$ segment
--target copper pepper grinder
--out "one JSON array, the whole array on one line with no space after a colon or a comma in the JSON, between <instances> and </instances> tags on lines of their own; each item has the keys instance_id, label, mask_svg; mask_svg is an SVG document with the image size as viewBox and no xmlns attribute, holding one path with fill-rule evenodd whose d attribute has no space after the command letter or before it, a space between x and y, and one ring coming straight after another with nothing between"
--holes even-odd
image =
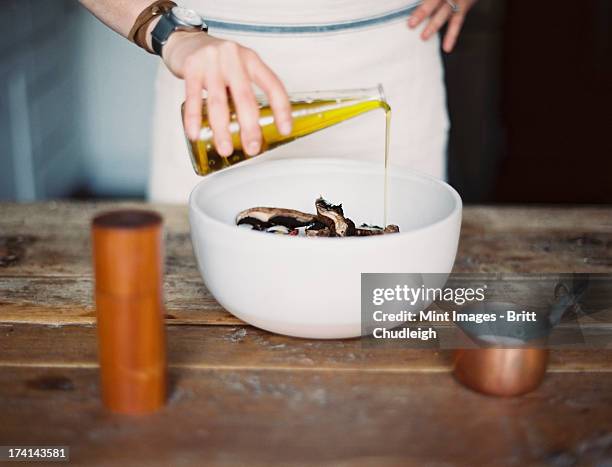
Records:
<instances>
[{"instance_id":1,"label":"copper pepper grinder","mask_svg":"<svg viewBox=\"0 0 612 467\"><path fill-rule=\"evenodd\" d=\"M163 276L163 258L162 219L156 212L136 210L119 210L101 214L94 218L92 225L93 255L95 276L95 296L102 397L104 405L113 412L132 414L150 413L164 405L166 398L166 356L162 284Z\"/></svg>"},{"instance_id":2,"label":"copper pepper grinder","mask_svg":"<svg viewBox=\"0 0 612 467\"><path fill-rule=\"evenodd\" d=\"M463 384L479 392L491 395L502 396L517 396L533 390L540 385L545 375L548 359L548 349L535 348L496 348L464 349L456 350L454 354L454 376Z\"/></svg>"},{"instance_id":3,"label":"copper pepper grinder","mask_svg":"<svg viewBox=\"0 0 612 467\"><path fill-rule=\"evenodd\" d=\"M542 313L534 315L539 318L529 322L507 322L503 320L482 324L464 323L461 328L480 348L459 349L454 352L454 375L456 379L469 388L485 394L500 396L517 396L536 389L541 383L546 373L548 358L547 340L553 326L557 324L566 308L566 303L560 303L551 309L552 313ZM477 314L485 311L504 314L508 310L516 310L522 308L514 303L488 302L466 307L463 312Z\"/></svg>"}]
</instances>

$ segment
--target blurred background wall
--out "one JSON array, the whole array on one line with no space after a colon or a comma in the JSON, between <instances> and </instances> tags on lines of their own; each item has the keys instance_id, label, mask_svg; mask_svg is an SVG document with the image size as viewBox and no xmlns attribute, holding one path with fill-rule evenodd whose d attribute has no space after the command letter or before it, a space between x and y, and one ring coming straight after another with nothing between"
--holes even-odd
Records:
<instances>
[{"instance_id":1,"label":"blurred background wall","mask_svg":"<svg viewBox=\"0 0 612 467\"><path fill-rule=\"evenodd\" d=\"M81 129L78 111L78 93L74 92L80 81L78 74L79 53L78 48L79 27L76 17L76 10L66 2L57 2L56 6L48 2L27 2L5 1L0 19L0 152L0 197L27 200L66 195L81 182L83 163L78 156L81 146Z\"/></svg>"},{"instance_id":2,"label":"blurred background wall","mask_svg":"<svg viewBox=\"0 0 612 467\"><path fill-rule=\"evenodd\" d=\"M552 1L480 0L468 17L456 51L445 57L449 109L452 126L449 145L449 178L467 202L612 202L612 150L610 134L610 86L612 82L610 21L612 4L611 0L586 0L565 5ZM157 59L143 52L102 25L73 0L4 0L0 24L0 199L31 200L64 197L143 197L146 189L153 88Z\"/></svg>"},{"instance_id":3,"label":"blurred background wall","mask_svg":"<svg viewBox=\"0 0 612 467\"><path fill-rule=\"evenodd\" d=\"M104 26L72 0L4 0L0 24L0 199L30 200L71 196L115 196L120 197L143 196L147 179L150 124L154 76L158 59L145 53Z\"/></svg>"},{"instance_id":4,"label":"blurred background wall","mask_svg":"<svg viewBox=\"0 0 612 467\"><path fill-rule=\"evenodd\" d=\"M81 105L79 112L83 119L83 146L85 165L85 192L99 196L142 196L146 188L147 178L154 90L153 85L159 59L146 53L101 24L97 19L78 6L76 20L79 32L79 72L82 78L80 85Z\"/></svg>"}]
</instances>

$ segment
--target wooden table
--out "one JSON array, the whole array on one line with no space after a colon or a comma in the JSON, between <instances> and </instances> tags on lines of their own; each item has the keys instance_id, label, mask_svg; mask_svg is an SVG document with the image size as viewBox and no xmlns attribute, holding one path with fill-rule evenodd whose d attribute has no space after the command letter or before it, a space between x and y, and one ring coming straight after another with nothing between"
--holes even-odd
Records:
<instances>
[{"instance_id":1,"label":"wooden table","mask_svg":"<svg viewBox=\"0 0 612 467\"><path fill-rule=\"evenodd\" d=\"M214 465L463 465L588 464L612 459L612 350L580 351L552 351L549 373L540 389L521 398L501 399L482 396L459 385L451 378L449 353L429 350L396 349L392 352L363 348L357 340L314 341L277 336L246 325L223 310L206 291L197 271L189 238L186 208L173 206L152 206L164 215L167 231L166 313L172 394L166 409L150 417L130 418L108 414L100 407L90 257L89 223L94 213L119 206L101 203L46 203L21 205L0 203L0 445L70 444L73 461L80 465ZM466 207L456 271L608 272L612 270L612 208L568 208Z\"/></svg>"}]
</instances>

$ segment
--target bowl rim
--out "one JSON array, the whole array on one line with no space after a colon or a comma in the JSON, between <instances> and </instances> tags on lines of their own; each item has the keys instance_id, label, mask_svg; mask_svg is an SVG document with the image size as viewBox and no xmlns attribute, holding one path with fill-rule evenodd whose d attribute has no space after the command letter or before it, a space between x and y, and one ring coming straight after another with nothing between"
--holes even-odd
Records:
<instances>
[{"instance_id":1,"label":"bowl rim","mask_svg":"<svg viewBox=\"0 0 612 467\"><path fill-rule=\"evenodd\" d=\"M190 194L188 203L190 220L194 211L208 222L217 226L229 234L233 232L233 235L246 235L245 239L248 238L253 239L258 238L262 241L285 241L293 243L298 242L305 242L309 244L324 244L337 246L336 241L341 239L343 244L367 241L369 245L382 241L388 242L400 240L435 228L441 224L445 223L458 214L461 215L463 205L461 197L453 187L444 181L425 173L402 166L390 165L389 171L400 170L410 177L420 178L440 186L450 193L454 201L454 205L450 213L435 222L416 228L394 234L362 237L353 236L340 238L312 237L303 237L283 235L273 235L263 232L239 228L235 225L228 224L209 215L200 207L196 200L199 191L217 175L235 170L240 170L241 166L237 165L206 176L194 187ZM265 164L283 165L298 162L310 164L350 164L354 167L364 167L380 165L374 162L337 158L290 158L265 161ZM249 167L256 164L247 164L244 168Z\"/></svg>"}]
</instances>

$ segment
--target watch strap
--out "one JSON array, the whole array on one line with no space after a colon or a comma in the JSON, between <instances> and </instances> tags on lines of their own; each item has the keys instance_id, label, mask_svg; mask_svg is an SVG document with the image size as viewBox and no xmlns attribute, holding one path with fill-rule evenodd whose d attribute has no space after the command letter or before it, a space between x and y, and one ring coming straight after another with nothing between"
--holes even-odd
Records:
<instances>
[{"instance_id":1,"label":"watch strap","mask_svg":"<svg viewBox=\"0 0 612 467\"><path fill-rule=\"evenodd\" d=\"M154 52L161 57L163 45L167 42L170 35L176 28L176 24L169 18L169 14L165 12L162 16L152 32L151 37L151 42Z\"/></svg>"},{"instance_id":2,"label":"watch strap","mask_svg":"<svg viewBox=\"0 0 612 467\"><path fill-rule=\"evenodd\" d=\"M137 45L150 53L154 53L147 45L146 37L148 27L151 21L161 15L165 14L178 4L169 0L157 0L148 6L140 13L130 31L127 38Z\"/></svg>"},{"instance_id":3,"label":"watch strap","mask_svg":"<svg viewBox=\"0 0 612 467\"><path fill-rule=\"evenodd\" d=\"M175 17L173 8L163 14L160 19L151 32L151 42L153 50L157 55L162 56L162 50L172 33L178 30L189 32L208 32L208 25L200 18L200 25L190 25L179 18ZM191 10L188 10L192 13L197 15L197 13Z\"/></svg>"}]
</instances>

